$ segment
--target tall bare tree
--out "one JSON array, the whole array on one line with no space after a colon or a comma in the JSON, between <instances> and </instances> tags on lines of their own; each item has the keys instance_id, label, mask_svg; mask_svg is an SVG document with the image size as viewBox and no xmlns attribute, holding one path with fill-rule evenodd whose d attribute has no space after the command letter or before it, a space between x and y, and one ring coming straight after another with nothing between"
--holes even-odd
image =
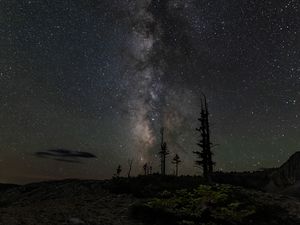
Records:
<instances>
[{"instance_id":1,"label":"tall bare tree","mask_svg":"<svg viewBox=\"0 0 300 225\"><path fill-rule=\"evenodd\" d=\"M167 144L164 140L164 128L161 128L161 151L159 152L161 161L161 174L163 175L167 174L165 173L166 169L166 157L169 153L167 146Z\"/></svg>"},{"instance_id":2,"label":"tall bare tree","mask_svg":"<svg viewBox=\"0 0 300 225\"><path fill-rule=\"evenodd\" d=\"M178 172L179 164L182 162L178 154L176 154L173 159L172 163L175 164L175 175L178 176Z\"/></svg>"},{"instance_id":3,"label":"tall bare tree","mask_svg":"<svg viewBox=\"0 0 300 225\"><path fill-rule=\"evenodd\" d=\"M129 168L127 176L128 176L129 179L131 175L132 166L133 162L133 159L128 159L128 164Z\"/></svg>"},{"instance_id":4,"label":"tall bare tree","mask_svg":"<svg viewBox=\"0 0 300 225\"><path fill-rule=\"evenodd\" d=\"M145 176L149 174L148 163L145 163L143 166L144 174Z\"/></svg>"},{"instance_id":5,"label":"tall bare tree","mask_svg":"<svg viewBox=\"0 0 300 225\"><path fill-rule=\"evenodd\" d=\"M210 131L209 116L207 100L205 95L203 93L203 97L201 100L201 115L199 119L200 123L200 127L196 129L200 134L200 139L198 143L196 144L202 149L198 151L194 151L194 154L196 154L198 159L195 161L196 165L202 167L203 171L203 176L206 180L210 181L211 179L211 175L213 172L213 167L215 163L212 160L212 156L213 154L211 150L212 146L212 144L210 140Z\"/></svg>"}]
</instances>

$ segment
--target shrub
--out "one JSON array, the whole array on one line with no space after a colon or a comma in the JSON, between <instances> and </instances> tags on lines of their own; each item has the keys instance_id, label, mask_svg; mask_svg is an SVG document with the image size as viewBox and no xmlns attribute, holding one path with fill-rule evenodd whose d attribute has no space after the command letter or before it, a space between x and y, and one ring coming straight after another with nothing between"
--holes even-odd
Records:
<instances>
[{"instance_id":1,"label":"shrub","mask_svg":"<svg viewBox=\"0 0 300 225\"><path fill-rule=\"evenodd\" d=\"M209 186L205 185L201 185L198 187L191 191L185 189L176 191L173 194L169 192L163 192L160 196L149 200L138 206L140 208L140 212L151 214L151 212L157 215L161 215L164 220L168 220L165 218L172 218L172 225L176 220L176 224L233 224L247 223L256 212L256 208L252 202L245 196L241 194L240 189L229 185Z\"/></svg>"}]
</instances>

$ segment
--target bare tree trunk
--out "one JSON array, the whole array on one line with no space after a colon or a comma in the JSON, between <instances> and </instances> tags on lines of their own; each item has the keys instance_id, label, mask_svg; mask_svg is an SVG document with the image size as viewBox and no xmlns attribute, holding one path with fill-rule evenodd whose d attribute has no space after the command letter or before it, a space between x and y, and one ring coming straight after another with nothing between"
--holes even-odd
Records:
<instances>
[{"instance_id":1,"label":"bare tree trunk","mask_svg":"<svg viewBox=\"0 0 300 225\"><path fill-rule=\"evenodd\" d=\"M161 174L164 175L165 175L166 167L166 157L169 153L168 149L167 148L167 144L164 140L164 128L162 128L161 131L161 151L159 152L161 160Z\"/></svg>"},{"instance_id":2,"label":"bare tree trunk","mask_svg":"<svg viewBox=\"0 0 300 225\"><path fill-rule=\"evenodd\" d=\"M209 115L206 97L204 94L204 100L201 99L201 116L198 120L201 122L200 128L195 129L200 132L200 138L201 138L198 144L198 145L201 149L201 151L197 151L193 152L197 155L198 159L197 161L196 159L196 165L201 166L203 171L203 176L206 181L211 182L211 176L213 172L213 168L214 162L213 163L212 158L213 152L212 154L211 148L212 144L210 140L210 134Z\"/></svg>"},{"instance_id":3,"label":"bare tree trunk","mask_svg":"<svg viewBox=\"0 0 300 225\"><path fill-rule=\"evenodd\" d=\"M133 159L129 159L128 161L129 169L128 174L128 178L130 178L131 174L132 167L133 161Z\"/></svg>"}]
</instances>

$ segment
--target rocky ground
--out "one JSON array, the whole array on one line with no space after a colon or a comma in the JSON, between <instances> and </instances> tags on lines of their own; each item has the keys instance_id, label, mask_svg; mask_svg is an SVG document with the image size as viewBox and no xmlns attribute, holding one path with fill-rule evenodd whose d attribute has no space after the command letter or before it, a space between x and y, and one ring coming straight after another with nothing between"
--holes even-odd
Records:
<instances>
[{"instance_id":1,"label":"rocky ground","mask_svg":"<svg viewBox=\"0 0 300 225\"><path fill-rule=\"evenodd\" d=\"M142 224L138 221L135 221L129 217L129 208L131 204L135 203L136 199L127 195L122 195L112 194L102 188L102 182L94 181L79 181L72 180L68 181L52 182L27 185L9 189L0 193L0 225L59 225L79 224L92 225L125 225Z\"/></svg>"},{"instance_id":2,"label":"rocky ground","mask_svg":"<svg viewBox=\"0 0 300 225\"><path fill-rule=\"evenodd\" d=\"M258 203L262 205L271 206L277 208L277 210L273 212L267 212L275 219L271 222L266 224L270 224L278 225L282 224L289 225L287 224L296 225L300 225L300 200L296 198L289 196L271 193L265 193L258 191L244 190L244 192ZM277 222L275 218L280 218L281 222L277 220ZM285 222L289 220L289 223ZM263 211L262 209L262 213L264 213Z\"/></svg>"},{"instance_id":3,"label":"rocky ground","mask_svg":"<svg viewBox=\"0 0 300 225\"><path fill-rule=\"evenodd\" d=\"M142 225L143 222L134 218L130 209L132 205L145 200L136 198L129 194L116 194L112 193L103 187L104 181L90 181L66 180L23 185L25 186L13 186L1 189L0 196L0 225L70 225L74 224L97 225ZM264 204L276 205L280 207L279 213L283 220L293 221L295 225L300 224L300 202L294 198L277 195L245 190L255 200ZM268 224L277 224L276 220Z\"/></svg>"}]
</instances>

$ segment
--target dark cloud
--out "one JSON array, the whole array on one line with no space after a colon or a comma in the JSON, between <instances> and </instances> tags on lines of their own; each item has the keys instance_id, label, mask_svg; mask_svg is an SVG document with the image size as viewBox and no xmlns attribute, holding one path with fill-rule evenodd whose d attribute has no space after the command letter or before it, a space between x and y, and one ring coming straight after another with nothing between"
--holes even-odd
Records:
<instances>
[{"instance_id":1,"label":"dark cloud","mask_svg":"<svg viewBox=\"0 0 300 225\"><path fill-rule=\"evenodd\" d=\"M78 151L62 149L54 149L50 150L37 152L34 154L38 157L52 159L58 161L66 162L71 163L80 163L82 162L78 160L81 158L86 158L84 159L91 158L97 158L94 154L87 152Z\"/></svg>"},{"instance_id":2,"label":"dark cloud","mask_svg":"<svg viewBox=\"0 0 300 225\"><path fill-rule=\"evenodd\" d=\"M57 158L59 159L54 159L54 160L62 162L73 163L82 163L82 162L78 160L73 160L65 159Z\"/></svg>"}]
</instances>

